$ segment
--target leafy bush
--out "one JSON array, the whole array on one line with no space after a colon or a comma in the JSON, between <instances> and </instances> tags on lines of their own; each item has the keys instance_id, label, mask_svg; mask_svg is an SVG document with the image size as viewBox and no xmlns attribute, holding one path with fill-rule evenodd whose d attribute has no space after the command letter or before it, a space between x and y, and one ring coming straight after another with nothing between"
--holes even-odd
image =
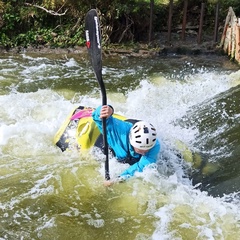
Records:
<instances>
[{"instance_id":1,"label":"leafy bush","mask_svg":"<svg viewBox=\"0 0 240 240\"><path fill-rule=\"evenodd\" d=\"M58 0L35 0L33 4L26 4L26 0L8 0L0 1L0 45L8 47L45 44L58 47L64 47L84 44L84 26L85 14L90 8L98 8L102 27L103 39L106 44L115 42L120 43L129 42L146 41L148 37L150 13L150 0L106 0L102 1L88 0L70 0L66 1ZM168 21L169 0L155 0L153 26L155 32L166 30ZM219 0L220 6L220 23L224 22L229 6L232 6L237 16L240 16L240 9L239 0ZM198 25L202 0L188 0L188 18L192 19L194 24ZM206 0L205 24L210 30L214 25L216 0ZM183 9L184 0L174 0L173 27L182 23Z\"/></svg>"}]
</instances>

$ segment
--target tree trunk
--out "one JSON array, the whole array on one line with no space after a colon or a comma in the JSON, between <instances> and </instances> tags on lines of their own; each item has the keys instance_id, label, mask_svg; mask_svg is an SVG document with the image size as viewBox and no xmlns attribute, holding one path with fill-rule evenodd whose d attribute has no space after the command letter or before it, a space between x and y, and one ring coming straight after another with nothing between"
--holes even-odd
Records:
<instances>
[{"instance_id":1,"label":"tree trunk","mask_svg":"<svg viewBox=\"0 0 240 240\"><path fill-rule=\"evenodd\" d=\"M153 28L153 16L154 4L154 0L151 0L150 3L150 15L149 30L149 44L152 40Z\"/></svg>"}]
</instances>

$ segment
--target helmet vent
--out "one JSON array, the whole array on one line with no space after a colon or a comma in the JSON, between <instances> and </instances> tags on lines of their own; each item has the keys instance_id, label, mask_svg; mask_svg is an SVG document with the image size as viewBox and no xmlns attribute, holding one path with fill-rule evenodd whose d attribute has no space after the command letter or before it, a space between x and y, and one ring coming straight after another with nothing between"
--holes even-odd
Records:
<instances>
[{"instance_id":1,"label":"helmet vent","mask_svg":"<svg viewBox=\"0 0 240 240\"><path fill-rule=\"evenodd\" d=\"M144 133L149 133L149 132L148 128L144 126L143 131L144 129Z\"/></svg>"},{"instance_id":2,"label":"helmet vent","mask_svg":"<svg viewBox=\"0 0 240 240\"><path fill-rule=\"evenodd\" d=\"M140 130L141 129L137 126L136 125L133 129L135 134L139 132Z\"/></svg>"}]
</instances>

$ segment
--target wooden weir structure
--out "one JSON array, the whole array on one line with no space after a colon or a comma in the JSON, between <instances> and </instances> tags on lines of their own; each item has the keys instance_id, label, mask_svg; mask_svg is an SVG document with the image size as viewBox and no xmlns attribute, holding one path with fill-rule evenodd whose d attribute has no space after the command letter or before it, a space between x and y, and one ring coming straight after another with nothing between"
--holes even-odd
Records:
<instances>
[{"instance_id":1,"label":"wooden weir structure","mask_svg":"<svg viewBox=\"0 0 240 240\"><path fill-rule=\"evenodd\" d=\"M234 12L232 7L229 7L227 16L225 22L224 28L218 48L222 49L232 60L234 60L240 64L240 16L238 19ZM205 3L202 3L201 6L200 18L200 22L198 28L197 43L201 45L202 39L203 21L204 15ZM169 0L169 8L168 31L168 37L167 41L169 45L171 41L172 24L173 6L173 0ZM181 38L184 42L185 39L186 23L188 3L189 0L183 0L184 2L183 16L182 27L182 34ZM216 6L215 26L214 29L214 42L218 42L217 38L219 29L218 22L219 7L219 3L217 3ZM153 8L154 4L154 0L151 0L151 10ZM149 34L149 43L151 40L151 34ZM153 11L151 11L151 15ZM152 30L152 26L150 29Z\"/></svg>"},{"instance_id":2,"label":"wooden weir structure","mask_svg":"<svg viewBox=\"0 0 240 240\"><path fill-rule=\"evenodd\" d=\"M221 36L220 48L222 48L225 53L233 60L237 61L240 65L240 18L237 18L232 8L233 7L229 7L228 13L225 21L225 25L223 31L222 38Z\"/></svg>"}]
</instances>

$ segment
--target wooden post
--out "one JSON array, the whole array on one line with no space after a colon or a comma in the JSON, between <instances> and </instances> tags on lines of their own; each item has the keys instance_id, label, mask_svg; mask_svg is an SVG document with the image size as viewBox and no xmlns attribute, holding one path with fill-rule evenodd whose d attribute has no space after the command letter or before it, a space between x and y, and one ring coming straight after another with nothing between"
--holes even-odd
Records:
<instances>
[{"instance_id":1,"label":"wooden post","mask_svg":"<svg viewBox=\"0 0 240 240\"><path fill-rule=\"evenodd\" d=\"M170 0L169 5L169 12L168 27L168 36L167 40L168 44L170 44L171 38L171 33L172 21L173 7L173 0Z\"/></svg>"},{"instance_id":2,"label":"wooden post","mask_svg":"<svg viewBox=\"0 0 240 240\"><path fill-rule=\"evenodd\" d=\"M153 28L153 16L154 4L154 0L151 0L150 3L150 16L149 31L149 44L152 40Z\"/></svg>"},{"instance_id":3,"label":"wooden post","mask_svg":"<svg viewBox=\"0 0 240 240\"><path fill-rule=\"evenodd\" d=\"M201 6L201 10L200 21L199 28L198 37L198 41L197 39L198 44L200 44L202 39L202 33L203 23L204 15L205 3L202 3Z\"/></svg>"},{"instance_id":4,"label":"wooden post","mask_svg":"<svg viewBox=\"0 0 240 240\"><path fill-rule=\"evenodd\" d=\"M185 41L185 37L186 25L187 14L188 0L184 0L184 6L183 15L182 30L182 37L181 37L183 41Z\"/></svg>"},{"instance_id":5,"label":"wooden post","mask_svg":"<svg viewBox=\"0 0 240 240\"><path fill-rule=\"evenodd\" d=\"M235 59L239 64L240 62L240 19L238 19L238 24L236 24L236 46Z\"/></svg>"},{"instance_id":6,"label":"wooden post","mask_svg":"<svg viewBox=\"0 0 240 240\"><path fill-rule=\"evenodd\" d=\"M231 51L231 59L234 59L235 58L236 44L236 29L237 23L233 21L232 28L231 43L231 48L232 46Z\"/></svg>"},{"instance_id":7,"label":"wooden post","mask_svg":"<svg viewBox=\"0 0 240 240\"><path fill-rule=\"evenodd\" d=\"M227 48L228 52L228 56L232 55L231 54L232 46L232 28L231 27L227 30L229 30L229 36L228 49Z\"/></svg>"},{"instance_id":8,"label":"wooden post","mask_svg":"<svg viewBox=\"0 0 240 240\"><path fill-rule=\"evenodd\" d=\"M228 28L226 30L225 37L223 43L223 51L228 54L229 54L228 52L229 46L230 48L231 34L231 29L228 25Z\"/></svg>"},{"instance_id":9,"label":"wooden post","mask_svg":"<svg viewBox=\"0 0 240 240\"><path fill-rule=\"evenodd\" d=\"M233 10L232 7L229 7L228 13L226 18L224 27L223 32L221 39L220 45L221 49L224 45L225 40L227 32L229 25L230 20L232 15Z\"/></svg>"},{"instance_id":10,"label":"wooden post","mask_svg":"<svg viewBox=\"0 0 240 240\"><path fill-rule=\"evenodd\" d=\"M218 40L218 32L219 18L218 20L219 16L219 1L216 5L215 12L215 20L214 35L214 42L217 42Z\"/></svg>"},{"instance_id":11,"label":"wooden post","mask_svg":"<svg viewBox=\"0 0 240 240\"><path fill-rule=\"evenodd\" d=\"M232 58L230 59L235 59L236 61L240 61L240 55L239 57L240 51L239 53L240 49L240 32L239 19L237 19L237 18L232 8L233 7L229 7L229 10L227 15L223 32L221 40L220 47L224 49L222 50Z\"/></svg>"}]
</instances>

